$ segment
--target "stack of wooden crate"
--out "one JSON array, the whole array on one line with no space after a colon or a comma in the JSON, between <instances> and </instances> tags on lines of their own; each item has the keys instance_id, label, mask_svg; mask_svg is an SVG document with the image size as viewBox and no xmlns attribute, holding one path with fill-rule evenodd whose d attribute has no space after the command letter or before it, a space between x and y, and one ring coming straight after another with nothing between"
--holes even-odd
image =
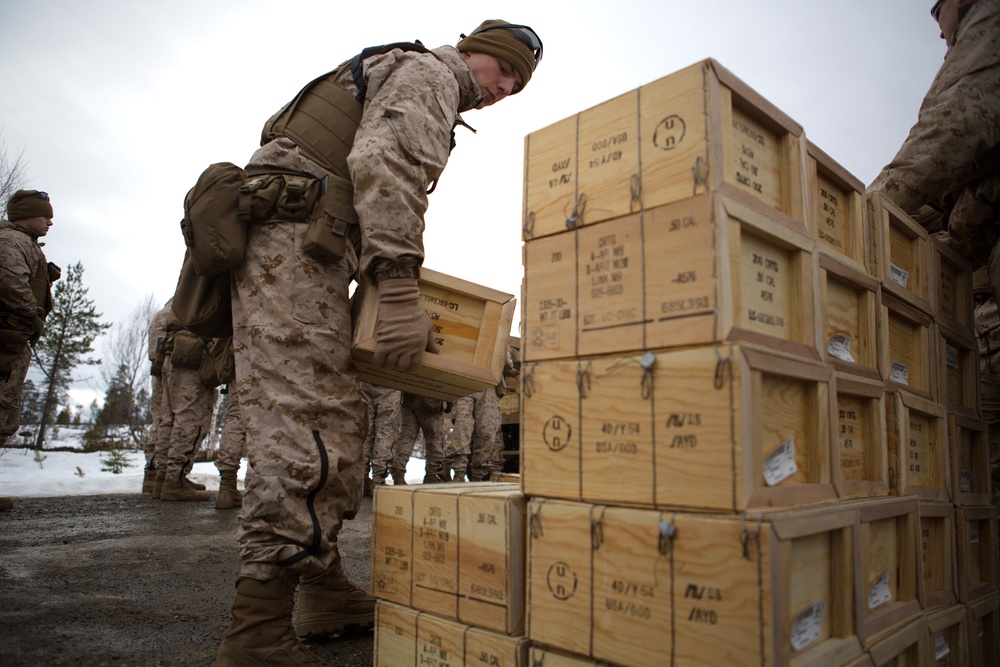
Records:
<instances>
[{"instance_id":1,"label":"stack of wooden crate","mask_svg":"<svg viewBox=\"0 0 1000 667\"><path fill-rule=\"evenodd\" d=\"M526 138L523 241L521 489L527 500L527 635L535 665L588 665L882 665L896 658L940 664L990 664L1000 653L997 522L990 496L986 428L980 417L970 268L889 201L864 194L864 185L806 139L801 127L714 60L706 60L533 133Z\"/></svg>"}]
</instances>

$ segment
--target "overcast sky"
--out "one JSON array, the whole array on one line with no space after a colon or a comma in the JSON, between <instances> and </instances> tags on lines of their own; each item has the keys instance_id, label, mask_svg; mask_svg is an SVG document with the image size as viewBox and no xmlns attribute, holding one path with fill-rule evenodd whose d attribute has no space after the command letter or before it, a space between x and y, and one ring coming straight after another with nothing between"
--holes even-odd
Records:
<instances>
[{"instance_id":1,"label":"overcast sky","mask_svg":"<svg viewBox=\"0 0 1000 667\"><path fill-rule=\"evenodd\" d=\"M459 130L458 143L426 214L426 267L519 296L522 273L520 233L525 135L711 56L802 126L808 138L866 184L895 153L915 120L918 107L946 51L929 11L931 0L705 0L685 2L671 0L451 2L292 0L131 0L0 0L0 137L11 156L23 151L29 187L50 192L56 217L45 248L48 259L64 267L79 260L85 268L84 283L107 323L125 320L149 294L160 304L173 294L184 247L178 224L184 195L208 163L226 161L244 164L258 145L262 124L306 83L369 45L418 39L431 47L454 43L488 17L532 25L545 44L544 59L524 92L493 107L464 114L478 134Z\"/></svg>"}]
</instances>

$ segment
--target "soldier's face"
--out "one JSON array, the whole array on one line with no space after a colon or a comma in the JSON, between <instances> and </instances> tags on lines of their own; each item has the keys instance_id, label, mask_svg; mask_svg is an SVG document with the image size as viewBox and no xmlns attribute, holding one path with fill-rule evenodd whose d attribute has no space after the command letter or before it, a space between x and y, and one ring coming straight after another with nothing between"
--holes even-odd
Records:
<instances>
[{"instance_id":1,"label":"soldier's face","mask_svg":"<svg viewBox=\"0 0 1000 667\"><path fill-rule=\"evenodd\" d=\"M938 18L938 23L941 30L941 38L944 39L949 46L954 43L954 36L958 26L959 20L959 7L971 3L961 0L944 0L940 7L940 12Z\"/></svg>"},{"instance_id":2,"label":"soldier's face","mask_svg":"<svg viewBox=\"0 0 1000 667\"><path fill-rule=\"evenodd\" d=\"M45 236L52 225L52 219L44 216L36 216L36 217L19 220L15 223L38 237Z\"/></svg>"},{"instance_id":3,"label":"soldier's face","mask_svg":"<svg viewBox=\"0 0 1000 667\"><path fill-rule=\"evenodd\" d=\"M488 54L475 52L470 52L463 54L482 93L483 101L475 108L480 109L495 104L511 94L519 82L513 68L504 60Z\"/></svg>"}]
</instances>

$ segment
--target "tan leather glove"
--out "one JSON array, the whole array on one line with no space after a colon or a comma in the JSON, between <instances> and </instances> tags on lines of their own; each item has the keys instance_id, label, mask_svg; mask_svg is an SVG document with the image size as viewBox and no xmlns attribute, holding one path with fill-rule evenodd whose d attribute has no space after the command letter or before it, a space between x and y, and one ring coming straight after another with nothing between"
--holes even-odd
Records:
<instances>
[{"instance_id":1,"label":"tan leather glove","mask_svg":"<svg viewBox=\"0 0 1000 667\"><path fill-rule=\"evenodd\" d=\"M424 352L437 353L439 349L434 339L431 321L420 304L417 278L391 278L378 282L378 332L374 356L375 363L379 366L400 372L411 372L422 364Z\"/></svg>"}]
</instances>

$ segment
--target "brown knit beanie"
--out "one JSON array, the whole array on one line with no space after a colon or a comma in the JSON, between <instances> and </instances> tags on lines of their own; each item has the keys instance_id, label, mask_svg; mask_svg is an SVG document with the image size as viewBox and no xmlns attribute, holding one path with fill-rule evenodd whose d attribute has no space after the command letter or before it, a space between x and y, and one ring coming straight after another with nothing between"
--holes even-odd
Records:
<instances>
[{"instance_id":1,"label":"brown knit beanie","mask_svg":"<svg viewBox=\"0 0 1000 667\"><path fill-rule=\"evenodd\" d=\"M42 216L40 217L53 218L53 209L47 193L36 190L18 190L9 199L7 205L7 217L10 222Z\"/></svg>"},{"instance_id":2,"label":"brown knit beanie","mask_svg":"<svg viewBox=\"0 0 1000 667\"><path fill-rule=\"evenodd\" d=\"M479 25L472 34L460 40L457 47L460 52L482 52L503 59L512 66L520 78L521 84L511 94L516 94L526 86L538 62L541 58L542 48L541 41L531 28L514 24L501 20L488 20ZM532 41L538 43L533 49Z\"/></svg>"}]
</instances>

